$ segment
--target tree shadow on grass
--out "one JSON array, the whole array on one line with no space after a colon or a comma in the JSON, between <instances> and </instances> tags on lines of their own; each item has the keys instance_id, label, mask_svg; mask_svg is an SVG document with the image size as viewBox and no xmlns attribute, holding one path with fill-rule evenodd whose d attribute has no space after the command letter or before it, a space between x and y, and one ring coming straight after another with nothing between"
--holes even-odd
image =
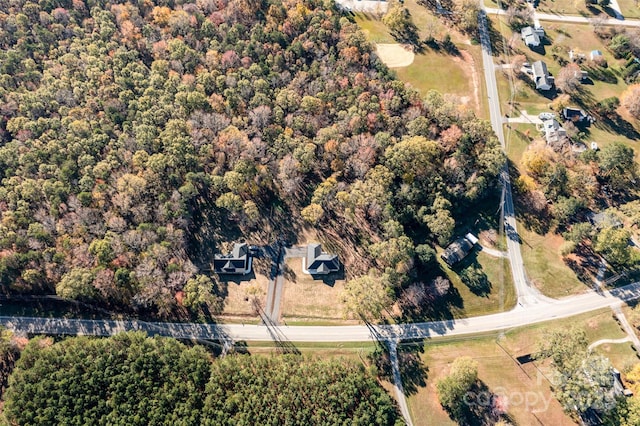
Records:
<instances>
[{"instance_id":1,"label":"tree shadow on grass","mask_svg":"<svg viewBox=\"0 0 640 426\"><path fill-rule=\"evenodd\" d=\"M426 321L440 321L453 320L456 312L464 310L464 302L458 290L454 287L450 286L448 291L443 295L439 297L434 295L429 295L428 299L422 303L413 303L399 304L401 310L401 314L397 321L403 323L412 323Z\"/></svg>"},{"instance_id":2,"label":"tree shadow on grass","mask_svg":"<svg viewBox=\"0 0 640 426\"><path fill-rule=\"evenodd\" d=\"M492 285L477 258L478 251L475 249L470 253L459 263L452 268L457 273L461 280L469 289L474 295L482 297L488 297L491 292Z\"/></svg>"},{"instance_id":3,"label":"tree shadow on grass","mask_svg":"<svg viewBox=\"0 0 640 426\"><path fill-rule=\"evenodd\" d=\"M461 425L470 426L487 426L496 424L500 420L506 421L510 424L516 424L514 420L504 409L504 401L497 395L481 380L477 380L465 395L461 408L457 414L449 413L450 418Z\"/></svg>"},{"instance_id":4,"label":"tree shadow on grass","mask_svg":"<svg viewBox=\"0 0 640 426\"><path fill-rule=\"evenodd\" d=\"M421 339L418 340L405 342L398 344L397 348L398 364L404 392L408 396L416 394L420 389L425 387L428 376L429 369L422 361L421 354L424 353L424 341ZM389 382L393 383L394 380L388 347L384 343L378 342L375 351L368 356L369 361L376 366L378 377Z\"/></svg>"},{"instance_id":5,"label":"tree shadow on grass","mask_svg":"<svg viewBox=\"0 0 640 426\"><path fill-rule=\"evenodd\" d=\"M636 140L640 139L640 134L631 123L627 121L623 118L617 114L616 114L610 118L604 118L600 121L596 123L596 127L609 131L612 133L619 134L623 135L632 140Z\"/></svg>"}]
</instances>

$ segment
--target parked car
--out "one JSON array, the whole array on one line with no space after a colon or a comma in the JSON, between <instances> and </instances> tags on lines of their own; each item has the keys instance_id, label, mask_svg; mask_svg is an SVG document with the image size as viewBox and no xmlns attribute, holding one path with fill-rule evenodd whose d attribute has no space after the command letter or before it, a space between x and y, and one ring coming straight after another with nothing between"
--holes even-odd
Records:
<instances>
[{"instance_id":1,"label":"parked car","mask_svg":"<svg viewBox=\"0 0 640 426\"><path fill-rule=\"evenodd\" d=\"M544 112L539 114L538 118L542 120L550 120L555 118L555 114L550 112Z\"/></svg>"}]
</instances>

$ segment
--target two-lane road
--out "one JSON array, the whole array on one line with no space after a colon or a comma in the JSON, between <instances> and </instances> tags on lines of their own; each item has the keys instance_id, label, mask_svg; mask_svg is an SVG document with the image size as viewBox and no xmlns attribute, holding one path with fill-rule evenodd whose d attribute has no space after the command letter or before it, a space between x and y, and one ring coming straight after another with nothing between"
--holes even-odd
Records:
<instances>
[{"instance_id":1,"label":"two-lane road","mask_svg":"<svg viewBox=\"0 0 640 426\"><path fill-rule=\"evenodd\" d=\"M377 340L395 341L422 338L435 339L446 336L455 336L498 331L556 319L560 319L603 308L619 306L622 302L640 298L640 282L607 292L599 293L593 292L558 300L553 305L542 304L523 307L502 313L464 319L383 326L356 325L352 326L280 326L277 331L283 338L291 342L355 342ZM250 341L269 341L273 340L272 331L263 325L174 323L155 323L131 320L124 321L21 317L2 316L0 320L0 325L13 331L33 334L110 336L123 331L136 330L144 331L151 335L160 335L183 339Z\"/></svg>"},{"instance_id":2,"label":"two-lane road","mask_svg":"<svg viewBox=\"0 0 640 426\"><path fill-rule=\"evenodd\" d=\"M518 235L508 167L506 163L501 171L500 178L503 187L502 198L502 205L507 244L507 252L510 263L512 275L518 299L518 309L532 305L547 304L553 303L554 301L541 295L539 291L530 285L526 277L520 246L520 239ZM478 17L480 42L482 47L483 66L489 104L490 121L503 150L506 148L502 116L496 78L487 18L485 10L481 10Z\"/></svg>"}]
</instances>

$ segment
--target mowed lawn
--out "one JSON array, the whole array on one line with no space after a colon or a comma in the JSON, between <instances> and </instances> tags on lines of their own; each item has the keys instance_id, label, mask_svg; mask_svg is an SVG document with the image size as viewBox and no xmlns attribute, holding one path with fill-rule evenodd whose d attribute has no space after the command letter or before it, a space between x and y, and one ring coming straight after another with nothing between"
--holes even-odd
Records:
<instances>
[{"instance_id":1,"label":"mowed lawn","mask_svg":"<svg viewBox=\"0 0 640 426\"><path fill-rule=\"evenodd\" d=\"M425 95L431 90L435 90L443 94L452 94L458 96L467 107L473 109L481 116L488 118L488 108L483 77L481 72L482 62L480 46L469 44L467 39L444 26L438 18L432 15L427 8L418 4L416 0L405 0L404 5L410 12L413 21L418 29L420 40L424 40L430 32L438 40L442 40L445 34L450 34L453 41L460 50L464 52L459 55L452 55L440 50L424 45L422 52L416 52L415 62L408 67L393 68L398 78L416 89L420 94ZM398 42L391 36L387 27L378 15L369 13L356 13L355 21L363 31L371 43L394 43ZM476 92L480 108L476 110ZM475 85L472 75L476 72Z\"/></svg>"},{"instance_id":2,"label":"mowed lawn","mask_svg":"<svg viewBox=\"0 0 640 426\"><path fill-rule=\"evenodd\" d=\"M398 78L408 83L422 94L424 95L431 90L436 90L444 94L450 93L467 98L471 89L465 73L462 68L465 64L458 58L428 49L423 53L417 54L413 64L407 67L397 68L394 69Z\"/></svg>"},{"instance_id":3,"label":"mowed lawn","mask_svg":"<svg viewBox=\"0 0 640 426\"><path fill-rule=\"evenodd\" d=\"M451 363L459 356L470 356L479 363L479 377L488 387L490 391L498 395L506 407L509 415L513 417L515 424L524 425L542 424L547 425L574 425L553 396L548 379L551 372L547 362L537 361L519 365L515 358L535 353L547 329L566 329L568 323L585 330L589 343L605 338L616 339L625 336L609 309L598 311L566 319L549 322L507 331L503 334L495 334L465 338L451 338L447 340L425 341L421 358L428 371L426 387L419 387L417 392L409 396L408 401L414 425L454 425L439 403L436 390L436 383L448 373ZM621 370L639 360L629 346L630 345L604 345L594 349L599 353L609 357L615 367Z\"/></svg>"},{"instance_id":4,"label":"mowed lawn","mask_svg":"<svg viewBox=\"0 0 640 426\"><path fill-rule=\"evenodd\" d=\"M640 18L640 3L635 0L618 0L619 5L622 13L625 18L629 18L638 19Z\"/></svg>"},{"instance_id":5,"label":"mowed lawn","mask_svg":"<svg viewBox=\"0 0 640 426\"><path fill-rule=\"evenodd\" d=\"M462 308L453 311L453 316L460 318L476 316L506 311L510 310L515 306L516 300L515 290L508 260L503 258L496 258L479 251L475 251L464 260L454 269L449 268L438 255L438 261L441 268L446 274L462 301ZM476 262L486 276L490 286L490 292L485 295L475 294L461 279L458 272Z\"/></svg>"},{"instance_id":6,"label":"mowed lawn","mask_svg":"<svg viewBox=\"0 0 640 426\"><path fill-rule=\"evenodd\" d=\"M542 236L519 225L518 230L522 242L521 250L526 273L530 281L544 294L551 297L558 298L583 293L591 288L578 280L574 271L565 264L560 253L560 248L564 240L562 236L550 233Z\"/></svg>"},{"instance_id":7,"label":"mowed lawn","mask_svg":"<svg viewBox=\"0 0 640 426\"><path fill-rule=\"evenodd\" d=\"M226 322L237 322L241 320L244 322L258 322L259 318L253 304L254 297L264 306L266 298L268 283L268 278L263 274L252 274L245 279L245 277L229 277L229 280L221 284L226 290L227 295L224 300L224 306L222 314Z\"/></svg>"},{"instance_id":8,"label":"mowed lawn","mask_svg":"<svg viewBox=\"0 0 640 426\"><path fill-rule=\"evenodd\" d=\"M315 279L310 275L302 273L302 258L288 258L286 264L285 281L281 304L281 316L286 324L329 325L340 323L355 323L355 321L348 321L344 319L344 308L341 302L340 297L345 285L344 275L342 271L330 274L322 279Z\"/></svg>"}]
</instances>

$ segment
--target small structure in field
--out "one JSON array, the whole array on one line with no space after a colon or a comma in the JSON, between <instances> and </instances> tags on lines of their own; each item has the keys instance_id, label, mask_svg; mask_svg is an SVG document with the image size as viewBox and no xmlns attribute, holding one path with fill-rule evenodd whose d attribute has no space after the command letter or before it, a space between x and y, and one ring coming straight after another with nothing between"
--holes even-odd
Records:
<instances>
[{"instance_id":1,"label":"small structure in field","mask_svg":"<svg viewBox=\"0 0 640 426\"><path fill-rule=\"evenodd\" d=\"M248 245L245 243L235 243L231 253L224 255L218 254L214 255L214 272L218 274L238 274L245 275L251 272L252 263L252 259L249 254Z\"/></svg>"},{"instance_id":2,"label":"small structure in field","mask_svg":"<svg viewBox=\"0 0 640 426\"><path fill-rule=\"evenodd\" d=\"M313 275L325 275L339 270L340 266L337 254L330 254L322 251L320 244L315 243L307 245L307 254L306 258L303 258L303 273Z\"/></svg>"}]
</instances>

